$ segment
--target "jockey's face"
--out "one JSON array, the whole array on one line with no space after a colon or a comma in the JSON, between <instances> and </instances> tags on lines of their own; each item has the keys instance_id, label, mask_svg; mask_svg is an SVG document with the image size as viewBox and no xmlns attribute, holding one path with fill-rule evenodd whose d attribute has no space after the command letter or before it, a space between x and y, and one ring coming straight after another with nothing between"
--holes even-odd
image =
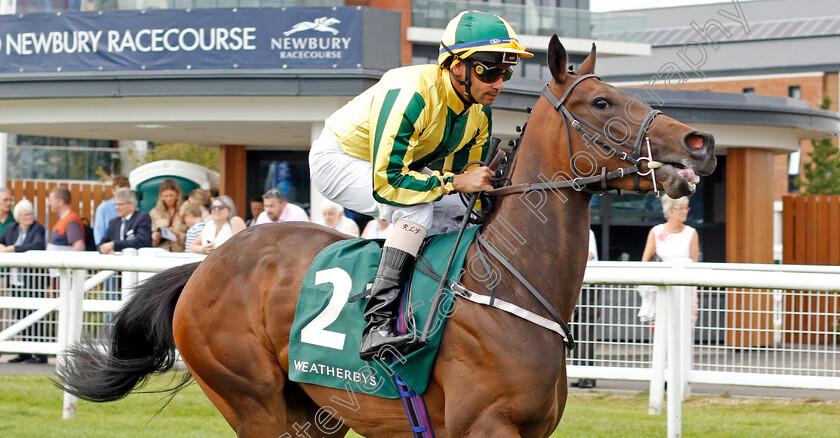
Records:
<instances>
[{"instance_id":1,"label":"jockey's face","mask_svg":"<svg viewBox=\"0 0 840 438\"><path fill-rule=\"evenodd\" d=\"M471 81L470 93L475 101L485 106L492 105L499 94L504 88L504 77L498 77L495 81L489 82L485 82L476 76L474 72L471 72ZM459 62L451 70L456 77L463 80L468 71L464 64ZM466 93L465 86L459 84L453 80L453 87L466 98Z\"/></svg>"}]
</instances>

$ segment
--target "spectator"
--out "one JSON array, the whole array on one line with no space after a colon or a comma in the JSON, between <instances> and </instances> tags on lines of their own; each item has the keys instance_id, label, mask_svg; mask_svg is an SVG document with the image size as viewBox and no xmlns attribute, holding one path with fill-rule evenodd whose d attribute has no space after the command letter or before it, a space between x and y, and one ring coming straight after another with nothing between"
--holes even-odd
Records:
<instances>
[{"instance_id":1,"label":"spectator","mask_svg":"<svg viewBox=\"0 0 840 438\"><path fill-rule=\"evenodd\" d=\"M600 290L594 286L584 285L579 296L578 303L575 309L571 320L578 328L580 338L576 348L570 352L575 365L594 366L594 360L595 352L594 343L596 339L595 330L595 324L600 315ZM597 245L594 232L589 230L589 246L587 262L598 261ZM571 386L583 389L590 389L596 386L596 379L583 378L571 384Z\"/></svg>"},{"instance_id":2,"label":"spectator","mask_svg":"<svg viewBox=\"0 0 840 438\"><path fill-rule=\"evenodd\" d=\"M48 196L49 207L52 212L58 214L59 219L53 227L50 234L46 249L58 251L85 251L84 232L80 216L70 207L71 197L70 191L65 187L59 186L52 189ZM59 275L57 270L51 270L51 274L55 277Z\"/></svg>"},{"instance_id":3,"label":"spectator","mask_svg":"<svg viewBox=\"0 0 840 438\"><path fill-rule=\"evenodd\" d=\"M689 210L689 199L685 197L674 200L666 195L662 197L663 213L667 223L657 225L650 230L641 261L651 261L657 256L663 261L667 262L676 261L692 261L697 262L699 258L699 238L695 229L685 224Z\"/></svg>"},{"instance_id":4,"label":"spectator","mask_svg":"<svg viewBox=\"0 0 840 438\"><path fill-rule=\"evenodd\" d=\"M0 252L22 252L32 250L45 250L45 228L35 220L33 204L24 198L15 206L13 215L16 222L6 228L5 232L0 237ZM9 273L9 283L11 290L11 296L25 298L34 296L36 290L42 290L46 288L44 280L43 270L30 270L27 275L21 275L19 268L12 268ZM47 363L47 355L20 354L7 362L12 363ZM18 320L22 319L29 313L24 310L15 310L13 319ZM34 337L36 327L30 327L23 332L22 336Z\"/></svg>"},{"instance_id":5,"label":"spectator","mask_svg":"<svg viewBox=\"0 0 840 438\"><path fill-rule=\"evenodd\" d=\"M23 199L15 205L13 216L15 220L5 231L0 237L0 252L22 252L32 250L45 250L45 230L43 226L35 220L34 213L34 206L29 200Z\"/></svg>"},{"instance_id":6,"label":"spectator","mask_svg":"<svg viewBox=\"0 0 840 438\"><path fill-rule=\"evenodd\" d=\"M393 224L384 220L375 217L368 222L361 236L362 238L371 239L386 239L393 228Z\"/></svg>"},{"instance_id":7,"label":"spectator","mask_svg":"<svg viewBox=\"0 0 840 438\"><path fill-rule=\"evenodd\" d=\"M0 188L0 236L3 235L8 226L15 223L13 215L11 214L12 204L12 196L11 191L5 188ZM8 270L8 268L0 268L0 278L5 277Z\"/></svg>"},{"instance_id":8,"label":"spectator","mask_svg":"<svg viewBox=\"0 0 840 438\"><path fill-rule=\"evenodd\" d=\"M152 246L165 249L174 252L183 252L187 226L181 221L179 212L182 204L184 202L180 188L174 179L166 179L160 186L156 206L149 212L152 222Z\"/></svg>"},{"instance_id":9,"label":"spectator","mask_svg":"<svg viewBox=\"0 0 840 438\"><path fill-rule=\"evenodd\" d=\"M151 229L152 222L149 214L137 209L137 198L129 188L121 188L115 192L114 198L118 216L110 221L107 234L103 239L103 243L99 247L99 252L103 254L111 254L129 247L134 248L148 247L152 246Z\"/></svg>"},{"instance_id":10,"label":"spectator","mask_svg":"<svg viewBox=\"0 0 840 438\"><path fill-rule=\"evenodd\" d=\"M344 209L341 205L327 199L323 199L320 206L323 217L324 218L316 222L321 225L324 225L335 230L358 238L360 234L358 225L351 219L345 216Z\"/></svg>"},{"instance_id":11,"label":"spectator","mask_svg":"<svg viewBox=\"0 0 840 438\"><path fill-rule=\"evenodd\" d=\"M107 232L110 221L118 216L114 205L115 201L114 194L119 188L130 188L129 179L120 175L112 177L112 184L111 188L112 194L111 198L99 204L95 211L93 227L94 237L94 241L97 247L100 245Z\"/></svg>"},{"instance_id":12,"label":"spectator","mask_svg":"<svg viewBox=\"0 0 840 438\"><path fill-rule=\"evenodd\" d=\"M189 227L186 234L185 247L185 251L189 251L193 242L197 239L204 227L205 223L203 219L201 206L197 203L192 201L187 201L182 206L181 211L182 221Z\"/></svg>"},{"instance_id":13,"label":"spectator","mask_svg":"<svg viewBox=\"0 0 840 438\"><path fill-rule=\"evenodd\" d=\"M256 195L250 199L250 205L251 219L246 220L246 228L256 224L256 220L259 216L264 210L263 196L259 195Z\"/></svg>"},{"instance_id":14,"label":"spectator","mask_svg":"<svg viewBox=\"0 0 840 438\"><path fill-rule=\"evenodd\" d=\"M211 205L211 213L213 217L206 221L199 238L194 241L191 246L191 252L207 254L213 251L217 247L221 245L236 233L245 229L245 224L243 220L236 215L236 208L231 198L223 195L215 199Z\"/></svg>"},{"instance_id":15,"label":"spectator","mask_svg":"<svg viewBox=\"0 0 840 438\"><path fill-rule=\"evenodd\" d=\"M14 218L11 212L12 206L12 194L10 190L5 188L0 188L0 236L2 236L8 226L15 222Z\"/></svg>"},{"instance_id":16,"label":"spectator","mask_svg":"<svg viewBox=\"0 0 840 438\"><path fill-rule=\"evenodd\" d=\"M654 226L649 233L642 257L643 262L653 261L674 262L697 262L699 258L699 238L695 229L685 224L689 210L689 199L685 197L674 199L664 195L661 200L666 223ZM642 304L638 315L642 321L651 321L655 319L655 303L657 288L653 286L641 285L636 288L642 297ZM698 310L697 293L694 287L692 304L693 320L696 321Z\"/></svg>"},{"instance_id":17,"label":"spectator","mask_svg":"<svg viewBox=\"0 0 840 438\"><path fill-rule=\"evenodd\" d=\"M200 206L202 214L202 221L205 221L211 218L210 209L212 199L209 191L202 189L198 188L193 190L189 193L188 200L195 203Z\"/></svg>"},{"instance_id":18,"label":"spectator","mask_svg":"<svg viewBox=\"0 0 840 438\"><path fill-rule=\"evenodd\" d=\"M256 221L256 225L267 223L276 223L290 221L309 221L309 217L304 210L296 205L289 203L284 194L279 189L273 188L263 195L264 205L264 210L258 217Z\"/></svg>"}]
</instances>

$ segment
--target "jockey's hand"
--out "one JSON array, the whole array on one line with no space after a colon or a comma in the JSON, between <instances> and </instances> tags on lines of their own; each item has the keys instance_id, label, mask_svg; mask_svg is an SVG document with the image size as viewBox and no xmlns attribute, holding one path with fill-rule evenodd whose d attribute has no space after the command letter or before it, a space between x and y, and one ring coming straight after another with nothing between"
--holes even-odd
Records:
<instances>
[{"instance_id":1,"label":"jockey's hand","mask_svg":"<svg viewBox=\"0 0 840 438\"><path fill-rule=\"evenodd\" d=\"M468 171L466 173L455 175L453 179L453 186L456 191L462 193L472 193L491 190L494 189L490 181L490 179L494 173L489 167L483 166Z\"/></svg>"}]
</instances>

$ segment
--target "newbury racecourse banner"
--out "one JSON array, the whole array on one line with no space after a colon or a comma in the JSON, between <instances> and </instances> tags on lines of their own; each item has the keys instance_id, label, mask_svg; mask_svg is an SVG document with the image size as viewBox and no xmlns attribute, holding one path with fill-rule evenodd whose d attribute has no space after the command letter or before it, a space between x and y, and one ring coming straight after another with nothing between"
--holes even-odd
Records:
<instances>
[{"instance_id":1,"label":"newbury racecourse banner","mask_svg":"<svg viewBox=\"0 0 840 438\"><path fill-rule=\"evenodd\" d=\"M361 62L361 10L354 7L332 8L295 8L168 10L42 13L0 16L0 73L91 71L302 68L310 69L357 68Z\"/></svg>"}]
</instances>

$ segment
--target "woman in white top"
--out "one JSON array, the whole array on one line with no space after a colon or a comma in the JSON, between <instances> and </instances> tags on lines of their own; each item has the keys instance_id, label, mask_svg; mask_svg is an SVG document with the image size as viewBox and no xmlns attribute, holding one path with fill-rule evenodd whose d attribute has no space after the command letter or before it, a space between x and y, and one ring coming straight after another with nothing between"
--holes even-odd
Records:
<instances>
[{"instance_id":1,"label":"woman in white top","mask_svg":"<svg viewBox=\"0 0 840 438\"><path fill-rule=\"evenodd\" d=\"M663 212L666 222L655 226L650 230L642 257L643 262L653 261L655 257L660 261L667 262L697 262L699 258L699 239L697 231L692 227L685 224L689 210L689 199L685 197L673 199L665 195L662 199ZM642 303L638 315L642 321L651 321L655 319L655 300L657 287L642 285L636 287L642 298ZM698 298L696 288L692 288L692 321L696 322L698 314Z\"/></svg>"},{"instance_id":2,"label":"woman in white top","mask_svg":"<svg viewBox=\"0 0 840 438\"><path fill-rule=\"evenodd\" d=\"M687 261L697 262L699 257L699 238L695 229L685 224L689 210L689 201L687 197L673 199L665 195L662 199L663 213L667 223L657 225L650 230L642 257L642 261L652 261L657 254L661 260L666 262Z\"/></svg>"},{"instance_id":3,"label":"woman in white top","mask_svg":"<svg viewBox=\"0 0 840 438\"><path fill-rule=\"evenodd\" d=\"M192 244L190 248L192 252L208 254L215 248L222 244L235 234L245 229L245 222L236 215L236 208L231 198L223 195L213 200L210 206L212 217L206 221L200 235Z\"/></svg>"}]
</instances>

